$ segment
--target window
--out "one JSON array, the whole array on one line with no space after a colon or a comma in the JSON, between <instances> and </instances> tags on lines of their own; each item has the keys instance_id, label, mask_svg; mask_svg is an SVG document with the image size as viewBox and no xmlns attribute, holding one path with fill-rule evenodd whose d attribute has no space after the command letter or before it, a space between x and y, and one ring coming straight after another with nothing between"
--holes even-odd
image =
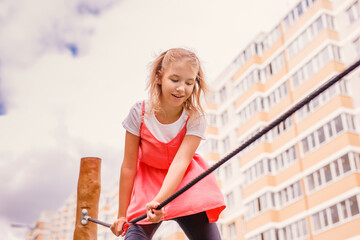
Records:
<instances>
[{"instance_id":1,"label":"window","mask_svg":"<svg viewBox=\"0 0 360 240\"><path fill-rule=\"evenodd\" d=\"M260 198L258 198L258 206L260 213L262 210L262 209L266 210L267 208L267 201L265 193L264 195L260 196Z\"/></svg>"},{"instance_id":2,"label":"window","mask_svg":"<svg viewBox=\"0 0 360 240\"><path fill-rule=\"evenodd\" d=\"M267 106L265 109L265 110L269 110L271 108L275 105L277 104L284 98L288 95L288 91L286 82L285 82L282 84L268 95L265 99L266 103L267 101Z\"/></svg>"},{"instance_id":3,"label":"window","mask_svg":"<svg viewBox=\"0 0 360 240\"><path fill-rule=\"evenodd\" d=\"M356 131L356 125L355 127L354 117L352 115L346 114L345 117L346 115L347 126L349 130Z\"/></svg>"},{"instance_id":4,"label":"window","mask_svg":"<svg viewBox=\"0 0 360 240\"><path fill-rule=\"evenodd\" d=\"M357 39L353 41L353 44L355 48L357 55L358 56L360 56L360 37L358 38Z\"/></svg>"},{"instance_id":5,"label":"window","mask_svg":"<svg viewBox=\"0 0 360 240\"><path fill-rule=\"evenodd\" d=\"M346 95L347 93L347 82L346 80L342 80L337 83L333 85L329 88L327 89L318 96L316 97L303 107L299 109L296 113L296 120L299 121L301 120L329 101L336 96L342 94ZM319 128L319 141L321 142L323 138L322 134L325 129L321 130ZM355 131L355 126L351 121L353 122L350 117L349 121L348 126L354 126L353 128Z\"/></svg>"},{"instance_id":6,"label":"window","mask_svg":"<svg viewBox=\"0 0 360 240\"><path fill-rule=\"evenodd\" d=\"M246 204L246 207L248 210L245 215L246 219L246 220L250 219L263 212L264 212L273 207L274 206L269 205L267 201L271 201L271 194L267 193L266 193Z\"/></svg>"},{"instance_id":7,"label":"window","mask_svg":"<svg viewBox=\"0 0 360 240\"><path fill-rule=\"evenodd\" d=\"M329 15L325 14L324 14L319 17L307 28L302 32L300 34L296 39L292 41L286 49L288 60L290 60L304 48L311 41L326 27L332 29L334 29L333 22L333 17ZM302 4L300 3L297 7L298 10L302 9Z\"/></svg>"},{"instance_id":8,"label":"window","mask_svg":"<svg viewBox=\"0 0 360 240\"><path fill-rule=\"evenodd\" d=\"M225 137L222 141L223 145L223 149L225 153L226 152L230 150L230 137L229 136Z\"/></svg>"},{"instance_id":9,"label":"window","mask_svg":"<svg viewBox=\"0 0 360 240\"><path fill-rule=\"evenodd\" d=\"M359 214L359 208L358 203L356 197L357 196L354 196L349 199L350 210L351 216L355 216L355 215Z\"/></svg>"},{"instance_id":10,"label":"window","mask_svg":"<svg viewBox=\"0 0 360 240\"><path fill-rule=\"evenodd\" d=\"M301 219L286 226L282 228L278 229L276 229L272 228L256 235L253 237L249 238L249 240L277 240L281 239L283 240L302 239L308 236L308 232L306 220L307 219Z\"/></svg>"},{"instance_id":11,"label":"window","mask_svg":"<svg viewBox=\"0 0 360 240\"><path fill-rule=\"evenodd\" d=\"M279 136L281 135L290 128L292 127L292 122L291 117L286 118L284 121L277 125L269 132L267 133L270 135L270 139L274 140L275 139Z\"/></svg>"},{"instance_id":12,"label":"window","mask_svg":"<svg viewBox=\"0 0 360 240\"><path fill-rule=\"evenodd\" d=\"M335 204L334 206L330 207L331 219L333 224L337 223L338 221L339 223L339 217L337 207Z\"/></svg>"},{"instance_id":13,"label":"window","mask_svg":"<svg viewBox=\"0 0 360 240\"><path fill-rule=\"evenodd\" d=\"M228 124L229 119L227 110L225 110L221 115L222 126L226 126L224 125Z\"/></svg>"},{"instance_id":14,"label":"window","mask_svg":"<svg viewBox=\"0 0 360 240\"><path fill-rule=\"evenodd\" d=\"M230 193L226 195L226 200L228 208L231 209L235 206L235 201L233 192L230 192Z\"/></svg>"},{"instance_id":15,"label":"window","mask_svg":"<svg viewBox=\"0 0 360 240\"><path fill-rule=\"evenodd\" d=\"M269 229L271 230L267 230L261 233L256 235L253 237L249 238L249 240L273 240L272 235L275 231L275 234L278 232L274 229Z\"/></svg>"},{"instance_id":16,"label":"window","mask_svg":"<svg viewBox=\"0 0 360 240\"><path fill-rule=\"evenodd\" d=\"M307 182L309 191L313 190L315 187L314 177L312 173L311 175L308 175L307 178Z\"/></svg>"},{"instance_id":17,"label":"window","mask_svg":"<svg viewBox=\"0 0 360 240\"><path fill-rule=\"evenodd\" d=\"M353 158L355 162L356 169L359 170L360 170L360 154L356 153L353 153Z\"/></svg>"},{"instance_id":18,"label":"window","mask_svg":"<svg viewBox=\"0 0 360 240\"><path fill-rule=\"evenodd\" d=\"M245 180L244 184L247 185L253 182L266 174L274 174L279 171L297 161L297 156L295 146L292 146L274 157L275 158L265 158L260 160L244 171L243 174L245 176Z\"/></svg>"},{"instance_id":19,"label":"window","mask_svg":"<svg viewBox=\"0 0 360 240\"><path fill-rule=\"evenodd\" d=\"M334 119L336 133L338 133L342 131L344 129L343 126L341 119L341 115L337 117Z\"/></svg>"},{"instance_id":20,"label":"window","mask_svg":"<svg viewBox=\"0 0 360 240\"><path fill-rule=\"evenodd\" d=\"M264 69L266 78L268 79L269 78L274 74L280 70L284 65L284 57L282 53L281 53L271 61Z\"/></svg>"},{"instance_id":21,"label":"window","mask_svg":"<svg viewBox=\"0 0 360 240\"><path fill-rule=\"evenodd\" d=\"M236 238L237 234L236 235L236 230L235 223L232 223L228 226L230 239L232 239Z\"/></svg>"},{"instance_id":22,"label":"window","mask_svg":"<svg viewBox=\"0 0 360 240\"><path fill-rule=\"evenodd\" d=\"M286 17L282 20L282 24L284 31L285 31L291 27L298 19L301 15L305 13L310 6L316 1L314 0L303 0L293 9L292 9Z\"/></svg>"},{"instance_id":23,"label":"window","mask_svg":"<svg viewBox=\"0 0 360 240\"><path fill-rule=\"evenodd\" d=\"M348 213L347 209L348 210L346 206L346 202L344 201L343 200L340 204L340 205L342 216L344 219L348 218Z\"/></svg>"},{"instance_id":24,"label":"window","mask_svg":"<svg viewBox=\"0 0 360 240\"><path fill-rule=\"evenodd\" d=\"M220 97L220 101L225 101L227 99L226 88L224 85L220 90L219 93Z\"/></svg>"},{"instance_id":25,"label":"window","mask_svg":"<svg viewBox=\"0 0 360 240\"><path fill-rule=\"evenodd\" d=\"M314 149L316 146L316 141L314 133L313 133L309 135L308 138L309 147L312 149Z\"/></svg>"},{"instance_id":26,"label":"window","mask_svg":"<svg viewBox=\"0 0 360 240\"><path fill-rule=\"evenodd\" d=\"M305 138L301 141L302 149L303 153L305 154L309 152L309 149L308 140L309 139Z\"/></svg>"},{"instance_id":27,"label":"window","mask_svg":"<svg viewBox=\"0 0 360 240\"><path fill-rule=\"evenodd\" d=\"M316 171L314 174L314 177L315 183L317 186L321 186L323 184L322 179L322 177L320 171Z\"/></svg>"},{"instance_id":28,"label":"window","mask_svg":"<svg viewBox=\"0 0 360 240\"><path fill-rule=\"evenodd\" d=\"M314 172L305 177L305 181L309 192L316 190L324 186L329 183L333 180L337 178L345 176L350 170L356 171L356 166L350 162L356 161L356 153L350 152L346 154L328 164Z\"/></svg>"},{"instance_id":29,"label":"window","mask_svg":"<svg viewBox=\"0 0 360 240\"><path fill-rule=\"evenodd\" d=\"M218 141L214 139L209 139L210 143L210 151L213 152L217 152L218 150Z\"/></svg>"},{"instance_id":30,"label":"window","mask_svg":"<svg viewBox=\"0 0 360 240\"><path fill-rule=\"evenodd\" d=\"M278 192L275 192L274 197L279 199L279 205L274 207L284 207L290 204L294 201L297 200L302 197L302 195L301 186L299 181L296 182L286 187Z\"/></svg>"},{"instance_id":31,"label":"window","mask_svg":"<svg viewBox=\"0 0 360 240\"><path fill-rule=\"evenodd\" d=\"M300 141L301 145L302 153L305 155L314 150L318 148L324 143L334 137L334 132L338 135L344 130L352 130L348 128L350 127L349 126L345 126L344 123L346 121L347 115L345 114L341 114L326 124L315 131L315 132L311 133ZM351 115L348 116L352 117ZM344 128L346 127L347 129Z\"/></svg>"},{"instance_id":32,"label":"window","mask_svg":"<svg viewBox=\"0 0 360 240\"><path fill-rule=\"evenodd\" d=\"M260 104L261 106L261 99L258 97L253 100L241 110L237 114L239 121L240 124L244 123L248 120L261 109Z\"/></svg>"},{"instance_id":33,"label":"window","mask_svg":"<svg viewBox=\"0 0 360 240\"><path fill-rule=\"evenodd\" d=\"M257 82L260 82L260 74L258 69L256 69L254 70L237 83L235 87L237 94L240 95L244 93L245 92Z\"/></svg>"},{"instance_id":34,"label":"window","mask_svg":"<svg viewBox=\"0 0 360 240\"><path fill-rule=\"evenodd\" d=\"M359 1L357 1L347 9L346 12L348 16L349 22L352 23L356 21L360 16L360 10Z\"/></svg>"},{"instance_id":35,"label":"window","mask_svg":"<svg viewBox=\"0 0 360 240\"><path fill-rule=\"evenodd\" d=\"M326 128L327 132L326 130L327 135L329 138L333 137L333 133L332 126L330 125L332 125L330 121L327 125L326 123Z\"/></svg>"},{"instance_id":36,"label":"window","mask_svg":"<svg viewBox=\"0 0 360 240\"><path fill-rule=\"evenodd\" d=\"M293 188L294 194L293 192L294 199L296 199L302 196L302 192L301 188L300 181L296 182L294 185L293 183Z\"/></svg>"},{"instance_id":37,"label":"window","mask_svg":"<svg viewBox=\"0 0 360 240\"><path fill-rule=\"evenodd\" d=\"M332 180L331 169L330 170L330 166L329 164L324 167L325 181L328 182Z\"/></svg>"},{"instance_id":38,"label":"window","mask_svg":"<svg viewBox=\"0 0 360 240\"><path fill-rule=\"evenodd\" d=\"M343 172L345 173L351 170L349 159L349 158L347 154L345 155L342 157L341 156L341 161Z\"/></svg>"},{"instance_id":39,"label":"window","mask_svg":"<svg viewBox=\"0 0 360 240\"><path fill-rule=\"evenodd\" d=\"M358 200L359 196L356 195L349 198L316 213L311 216L312 222L312 226L315 232L326 228L330 228L339 223L341 223L355 216L359 216L359 211Z\"/></svg>"},{"instance_id":40,"label":"window","mask_svg":"<svg viewBox=\"0 0 360 240\"><path fill-rule=\"evenodd\" d=\"M340 58L339 54L335 53L339 51L339 47L332 45L328 45L328 46L322 49L318 54L314 56L314 58L305 63L298 71L293 74L290 78L291 83L294 90L309 78L323 67L329 62L335 60L337 59L335 58Z\"/></svg>"},{"instance_id":41,"label":"window","mask_svg":"<svg viewBox=\"0 0 360 240\"><path fill-rule=\"evenodd\" d=\"M319 144L321 144L325 141L325 137L324 128L322 127L320 127L317 131L319 142Z\"/></svg>"},{"instance_id":42,"label":"window","mask_svg":"<svg viewBox=\"0 0 360 240\"><path fill-rule=\"evenodd\" d=\"M256 166L256 171L257 175L258 175L262 176L264 172L263 162L261 161L257 163Z\"/></svg>"},{"instance_id":43,"label":"window","mask_svg":"<svg viewBox=\"0 0 360 240\"><path fill-rule=\"evenodd\" d=\"M315 214L314 214L312 218L313 220L313 226L315 231L320 229L320 218L319 213Z\"/></svg>"},{"instance_id":44,"label":"window","mask_svg":"<svg viewBox=\"0 0 360 240\"><path fill-rule=\"evenodd\" d=\"M299 16L301 16L303 12L302 3L300 2L296 7L298 15Z\"/></svg>"},{"instance_id":45,"label":"window","mask_svg":"<svg viewBox=\"0 0 360 240\"><path fill-rule=\"evenodd\" d=\"M231 164L229 164L225 166L224 169L225 173L225 177L226 179L230 179L232 176L232 171Z\"/></svg>"},{"instance_id":46,"label":"window","mask_svg":"<svg viewBox=\"0 0 360 240\"><path fill-rule=\"evenodd\" d=\"M217 122L216 119L216 115L214 114L207 114L208 120L210 126L216 126Z\"/></svg>"},{"instance_id":47,"label":"window","mask_svg":"<svg viewBox=\"0 0 360 240\"><path fill-rule=\"evenodd\" d=\"M314 74L313 61L309 61L306 65L305 63L304 70L306 71L304 71L306 75L306 78L309 78Z\"/></svg>"}]
</instances>

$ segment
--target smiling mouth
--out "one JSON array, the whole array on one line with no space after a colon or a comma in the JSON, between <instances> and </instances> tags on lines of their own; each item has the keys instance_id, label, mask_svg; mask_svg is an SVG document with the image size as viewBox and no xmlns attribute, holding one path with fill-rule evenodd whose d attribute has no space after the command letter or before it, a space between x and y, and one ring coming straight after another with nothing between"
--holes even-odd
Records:
<instances>
[{"instance_id":1,"label":"smiling mouth","mask_svg":"<svg viewBox=\"0 0 360 240\"><path fill-rule=\"evenodd\" d=\"M171 95L177 98L182 98L184 96L180 96L173 94Z\"/></svg>"}]
</instances>

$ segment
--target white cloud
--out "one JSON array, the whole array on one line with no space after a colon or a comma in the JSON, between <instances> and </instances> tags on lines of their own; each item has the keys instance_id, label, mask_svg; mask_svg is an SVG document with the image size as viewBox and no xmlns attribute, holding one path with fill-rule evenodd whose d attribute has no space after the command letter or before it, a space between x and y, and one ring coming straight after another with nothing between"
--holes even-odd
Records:
<instances>
[{"instance_id":1,"label":"white cloud","mask_svg":"<svg viewBox=\"0 0 360 240\"><path fill-rule=\"evenodd\" d=\"M134 102L146 97L145 88L149 62L161 51L173 47L183 46L193 48L200 57L210 79L214 79L251 39L262 30L270 30L295 0L280 0L274 9L273 1L259 0L249 1L227 0L223 1L213 0L186 1L168 0L149 1L145 0L72 0L62 1L32 0L5 0L0 3L0 99L5 102L6 115L0 116L0 191L4 194L0 201L0 213L9 221L35 221L42 210L58 207L76 187L76 183L80 158L86 156L97 156L103 159L103 185L118 181L123 143L123 132L121 122Z\"/></svg>"},{"instance_id":2,"label":"white cloud","mask_svg":"<svg viewBox=\"0 0 360 240\"><path fill-rule=\"evenodd\" d=\"M92 23L94 15L98 15L118 1L112 0L106 0L102 1L94 0L75 0L57 1L35 0L30 1L22 0L7 0L1 2L0 11L0 33L1 37L0 48L0 54L4 64L26 64L47 51L62 51L65 49L69 49L69 45L74 45L82 53L87 51L89 38L93 33Z\"/></svg>"}]
</instances>

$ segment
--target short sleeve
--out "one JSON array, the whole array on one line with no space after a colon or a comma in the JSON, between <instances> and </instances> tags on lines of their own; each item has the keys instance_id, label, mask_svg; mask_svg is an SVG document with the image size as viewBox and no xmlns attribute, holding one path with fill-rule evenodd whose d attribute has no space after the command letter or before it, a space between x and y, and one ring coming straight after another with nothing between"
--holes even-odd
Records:
<instances>
[{"instance_id":1,"label":"short sleeve","mask_svg":"<svg viewBox=\"0 0 360 240\"><path fill-rule=\"evenodd\" d=\"M194 119L189 119L188 123L187 124L187 130L186 135L194 135L199 137L203 139L203 140L207 139L205 137L206 121L204 116L202 115Z\"/></svg>"},{"instance_id":2,"label":"short sleeve","mask_svg":"<svg viewBox=\"0 0 360 240\"><path fill-rule=\"evenodd\" d=\"M142 115L142 103L143 102L139 101L132 106L129 112L129 113L125 119L122 123L123 127L129 132L137 136L140 136L141 117Z\"/></svg>"}]
</instances>

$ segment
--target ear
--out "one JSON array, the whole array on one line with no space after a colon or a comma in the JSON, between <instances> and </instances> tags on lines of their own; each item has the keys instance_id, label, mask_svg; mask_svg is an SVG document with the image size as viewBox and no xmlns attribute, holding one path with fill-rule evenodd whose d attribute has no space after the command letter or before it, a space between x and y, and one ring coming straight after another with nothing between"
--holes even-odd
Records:
<instances>
[{"instance_id":1,"label":"ear","mask_svg":"<svg viewBox=\"0 0 360 240\"><path fill-rule=\"evenodd\" d=\"M162 83L162 76L161 71L158 71L156 75L156 81L158 85L161 85Z\"/></svg>"}]
</instances>

